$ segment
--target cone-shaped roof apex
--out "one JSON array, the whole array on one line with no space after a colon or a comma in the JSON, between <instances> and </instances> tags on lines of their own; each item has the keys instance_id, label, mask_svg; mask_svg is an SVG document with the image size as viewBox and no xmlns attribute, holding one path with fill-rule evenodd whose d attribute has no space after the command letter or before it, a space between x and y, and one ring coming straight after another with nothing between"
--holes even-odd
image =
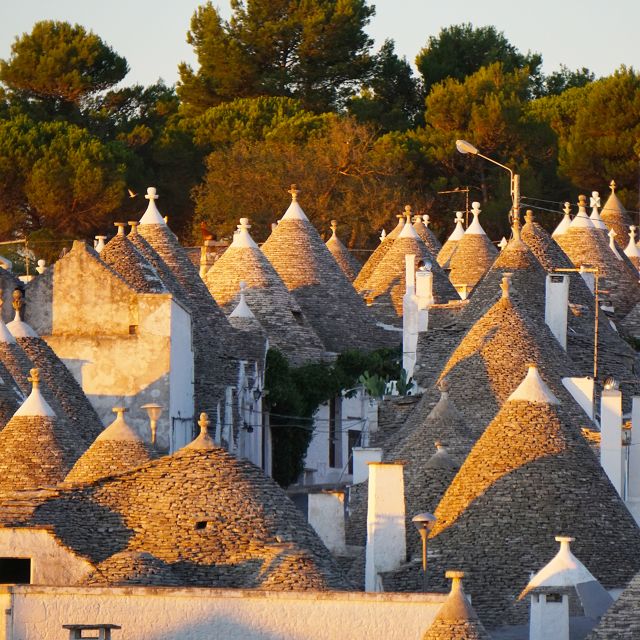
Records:
<instances>
[{"instance_id":1,"label":"cone-shaped roof apex","mask_svg":"<svg viewBox=\"0 0 640 640\"><path fill-rule=\"evenodd\" d=\"M640 258L640 251L637 246L636 241L636 225L629 225L629 242L624 250L624 252L628 257L632 258Z\"/></svg>"},{"instance_id":2,"label":"cone-shaped roof apex","mask_svg":"<svg viewBox=\"0 0 640 640\"><path fill-rule=\"evenodd\" d=\"M285 213L282 218L282 220L308 220L307 216L301 207L297 200L297 196L299 192L296 185L292 184L288 192L291 194L292 200L290 205Z\"/></svg>"},{"instance_id":3,"label":"cone-shaped roof apex","mask_svg":"<svg viewBox=\"0 0 640 640\"><path fill-rule=\"evenodd\" d=\"M148 187L145 197L149 202L147 208L140 221L139 225L166 225L166 222L158 210L155 201L159 196L157 195L155 187Z\"/></svg>"},{"instance_id":4,"label":"cone-shaped roof apex","mask_svg":"<svg viewBox=\"0 0 640 640\"><path fill-rule=\"evenodd\" d=\"M142 441L140 437L131 427L126 421L124 417L124 413L129 410L123 407L114 407L112 412L116 413L116 419L108 426L104 430L96 439L96 441L104 441L108 440L119 441Z\"/></svg>"},{"instance_id":5,"label":"cone-shaped roof apex","mask_svg":"<svg viewBox=\"0 0 640 640\"><path fill-rule=\"evenodd\" d=\"M580 194L578 205L578 212L570 224L570 228L595 228L593 221L589 217L586 211L586 196Z\"/></svg>"},{"instance_id":6,"label":"cone-shaped roof apex","mask_svg":"<svg viewBox=\"0 0 640 640\"><path fill-rule=\"evenodd\" d=\"M188 449L193 449L208 450L217 448L217 446L209 433L209 428L210 424L209 419L206 413L201 413L199 418L198 425L200 428L200 433L193 441L185 446L181 451Z\"/></svg>"},{"instance_id":7,"label":"cone-shaped roof apex","mask_svg":"<svg viewBox=\"0 0 640 640\"><path fill-rule=\"evenodd\" d=\"M463 212L458 210L455 214L455 220L454 218L455 226L453 231L449 236L448 240L456 241L461 239L465 233Z\"/></svg>"},{"instance_id":8,"label":"cone-shaped roof apex","mask_svg":"<svg viewBox=\"0 0 640 640\"><path fill-rule=\"evenodd\" d=\"M240 223L237 227L237 230L234 234L230 247L239 248L253 248L258 249L258 246L250 235L249 230L251 226L248 218L240 218Z\"/></svg>"},{"instance_id":9,"label":"cone-shaped roof apex","mask_svg":"<svg viewBox=\"0 0 640 640\"><path fill-rule=\"evenodd\" d=\"M481 213L480 206L480 202L472 202L472 213L474 217L472 222L469 226L465 232L465 234L474 235L486 235L484 230L481 225L479 219L479 214Z\"/></svg>"},{"instance_id":10,"label":"cone-shaped roof apex","mask_svg":"<svg viewBox=\"0 0 640 640\"><path fill-rule=\"evenodd\" d=\"M571 206L569 202L565 202L563 212L564 210L564 215L562 219L553 232L552 237L558 236L564 234L571 225L571 218L570 216Z\"/></svg>"},{"instance_id":11,"label":"cone-shaped roof apex","mask_svg":"<svg viewBox=\"0 0 640 640\"><path fill-rule=\"evenodd\" d=\"M40 374L39 369L35 368L30 371L31 375L29 381L33 384L31 393L25 401L16 412L13 416L42 416L55 417L56 414L41 394L39 387L40 381Z\"/></svg>"},{"instance_id":12,"label":"cone-shaped roof apex","mask_svg":"<svg viewBox=\"0 0 640 640\"><path fill-rule=\"evenodd\" d=\"M597 191L593 191L590 200L590 206L592 207L592 211L590 217L595 227L599 229L607 230L607 226L602 219L599 212L600 203L601 203L599 194Z\"/></svg>"},{"instance_id":13,"label":"cone-shaped roof apex","mask_svg":"<svg viewBox=\"0 0 640 640\"><path fill-rule=\"evenodd\" d=\"M240 281L240 299L238 304L235 308L230 315L230 317L234 318L255 319L255 315L247 304L245 295L246 285L245 281Z\"/></svg>"},{"instance_id":14,"label":"cone-shaped roof apex","mask_svg":"<svg viewBox=\"0 0 640 640\"><path fill-rule=\"evenodd\" d=\"M524 401L536 403L557 404L560 403L540 376L537 365L533 364L529 364L527 374L521 383L509 397L507 401Z\"/></svg>"}]
</instances>

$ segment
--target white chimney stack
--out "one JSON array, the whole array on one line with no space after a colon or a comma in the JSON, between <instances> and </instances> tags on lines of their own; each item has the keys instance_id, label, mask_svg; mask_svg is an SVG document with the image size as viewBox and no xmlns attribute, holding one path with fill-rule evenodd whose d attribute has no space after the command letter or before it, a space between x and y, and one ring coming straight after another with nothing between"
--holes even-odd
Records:
<instances>
[{"instance_id":1,"label":"white chimney stack","mask_svg":"<svg viewBox=\"0 0 640 640\"><path fill-rule=\"evenodd\" d=\"M381 462L382 460L383 451L381 448L367 447L355 447L352 449L353 461L353 475L352 484L359 484L366 481L368 479L370 462Z\"/></svg>"},{"instance_id":2,"label":"white chimney stack","mask_svg":"<svg viewBox=\"0 0 640 640\"><path fill-rule=\"evenodd\" d=\"M406 282L406 290L403 300L403 353L402 366L408 377L413 376L417 355L418 319L418 304L415 292L415 254L409 254L405 256Z\"/></svg>"},{"instance_id":3,"label":"white chimney stack","mask_svg":"<svg viewBox=\"0 0 640 640\"><path fill-rule=\"evenodd\" d=\"M369 471L365 585L365 592L382 591L380 573L394 570L406 561L405 512L403 464L369 463Z\"/></svg>"},{"instance_id":4,"label":"white chimney stack","mask_svg":"<svg viewBox=\"0 0 640 640\"><path fill-rule=\"evenodd\" d=\"M569 275L547 274L546 278L545 301L545 322L548 326L562 348L566 351L567 347L567 325L569 282Z\"/></svg>"},{"instance_id":5,"label":"white chimney stack","mask_svg":"<svg viewBox=\"0 0 640 640\"><path fill-rule=\"evenodd\" d=\"M602 392L601 401L601 442L600 451L601 465L618 493L622 496L623 478L622 433L622 395L613 381L607 381Z\"/></svg>"},{"instance_id":6,"label":"white chimney stack","mask_svg":"<svg viewBox=\"0 0 640 640\"><path fill-rule=\"evenodd\" d=\"M640 445L640 396L634 396L632 400L632 413L631 422L632 422L630 447L628 447L629 463L629 473L627 481L627 498L626 503L629 510L632 514L637 523L640 523L640 446L633 445Z\"/></svg>"},{"instance_id":7,"label":"white chimney stack","mask_svg":"<svg viewBox=\"0 0 640 640\"><path fill-rule=\"evenodd\" d=\"M344 491L323 491L318 493L309 493L308 498L308 521L332 554L345 553L345 534Z\"/></svg>"}]
</instances>

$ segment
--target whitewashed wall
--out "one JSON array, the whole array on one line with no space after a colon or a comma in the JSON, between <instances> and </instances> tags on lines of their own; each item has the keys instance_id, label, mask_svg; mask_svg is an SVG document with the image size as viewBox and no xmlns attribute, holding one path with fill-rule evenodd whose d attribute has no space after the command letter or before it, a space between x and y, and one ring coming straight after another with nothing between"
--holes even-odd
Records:
<instances>
[{"instance_id":1,"label":"whitewashed wall","mask_svg":"<svg viewBox=\"0 0 640 640\"><path fill-rule=\"evenodd\" d=\"M61 628L63 624L111 623L121 625L122 629L113 633L113 640L210 640L214 638L229 640L343 640L347 638L365 638L369 640L419 640L433 620L446 596L438 594L375 594L328 592L302 593L281 593L239 590L185 589L133 587L128 588L0 586L0 617L0 640L66 640L69 633ZM7 602L7 592L11 593L11 601Z\"/></svg>"}]
</instances>

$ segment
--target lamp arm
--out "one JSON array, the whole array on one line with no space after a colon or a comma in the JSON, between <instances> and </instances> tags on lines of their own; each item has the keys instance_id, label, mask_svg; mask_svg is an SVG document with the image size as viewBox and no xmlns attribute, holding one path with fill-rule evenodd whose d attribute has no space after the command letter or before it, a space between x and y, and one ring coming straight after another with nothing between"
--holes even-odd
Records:
<instances>
[{"instance_id":1,"label":"lamp arm","mask_svg":"<svg viewBox=\"0 0 640 640\"><path fill-rule=\"evenodd\" d=\"M476 155L502 168L509 172L511 179L511 190L513 195L513 178L514 174L512 169L478 152Z\"/></svg>"}]
</instances>

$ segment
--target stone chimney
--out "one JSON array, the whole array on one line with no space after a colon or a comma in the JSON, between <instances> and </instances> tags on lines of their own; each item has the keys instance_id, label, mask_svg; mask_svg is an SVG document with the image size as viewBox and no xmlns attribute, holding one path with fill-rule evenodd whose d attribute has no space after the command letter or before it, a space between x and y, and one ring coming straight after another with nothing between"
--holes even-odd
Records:
<instances>
[{"instance_id":1,"label":"stone chimney","mask_svg":"<svg viewBox=\"0 0 640 640\"><path fill-rule=\"evenodd\" d=\"M379 573L394 570L406 561L405 511L403 463L369 463L369 472L365 580L365 592L383 591Z\"/></svg>"},{"instance_id":2,"label":"stone chimney","mask_svg":"<svg viewBox=\"0 0 640 640\"><path fill-rule=\"evenodd\" d=\"M382 448L366 447L354 447L352 451L353 459L353 474L352 485L359 484L368 480L369 470L369 463L373 462L378 463L382 461L383 452Z\"/></svg>"},{"instance_id":3,"label":"stone chimney","mask_svg":"<svg viewBox=\"0 0 640 640\"><path fill-rule=\"evenodd\" d=\"M552 273L546 275L545 304L545 322L562 348L566 351L567 347L567 324L569 285L569 275Z\"/></svg>"},{"instance_id":4,"label":"stone chimney","mask_svg":"<svg viewBox=\"0 0 640 640\"><path fill-rule=\"evenodd\" d=\"M618 493L622 497L623 479L622 430L622 395L615 381L609 377L605 384L601 397L601 434L600 457L601 465Z\"/></svg>"}]
</instances>

